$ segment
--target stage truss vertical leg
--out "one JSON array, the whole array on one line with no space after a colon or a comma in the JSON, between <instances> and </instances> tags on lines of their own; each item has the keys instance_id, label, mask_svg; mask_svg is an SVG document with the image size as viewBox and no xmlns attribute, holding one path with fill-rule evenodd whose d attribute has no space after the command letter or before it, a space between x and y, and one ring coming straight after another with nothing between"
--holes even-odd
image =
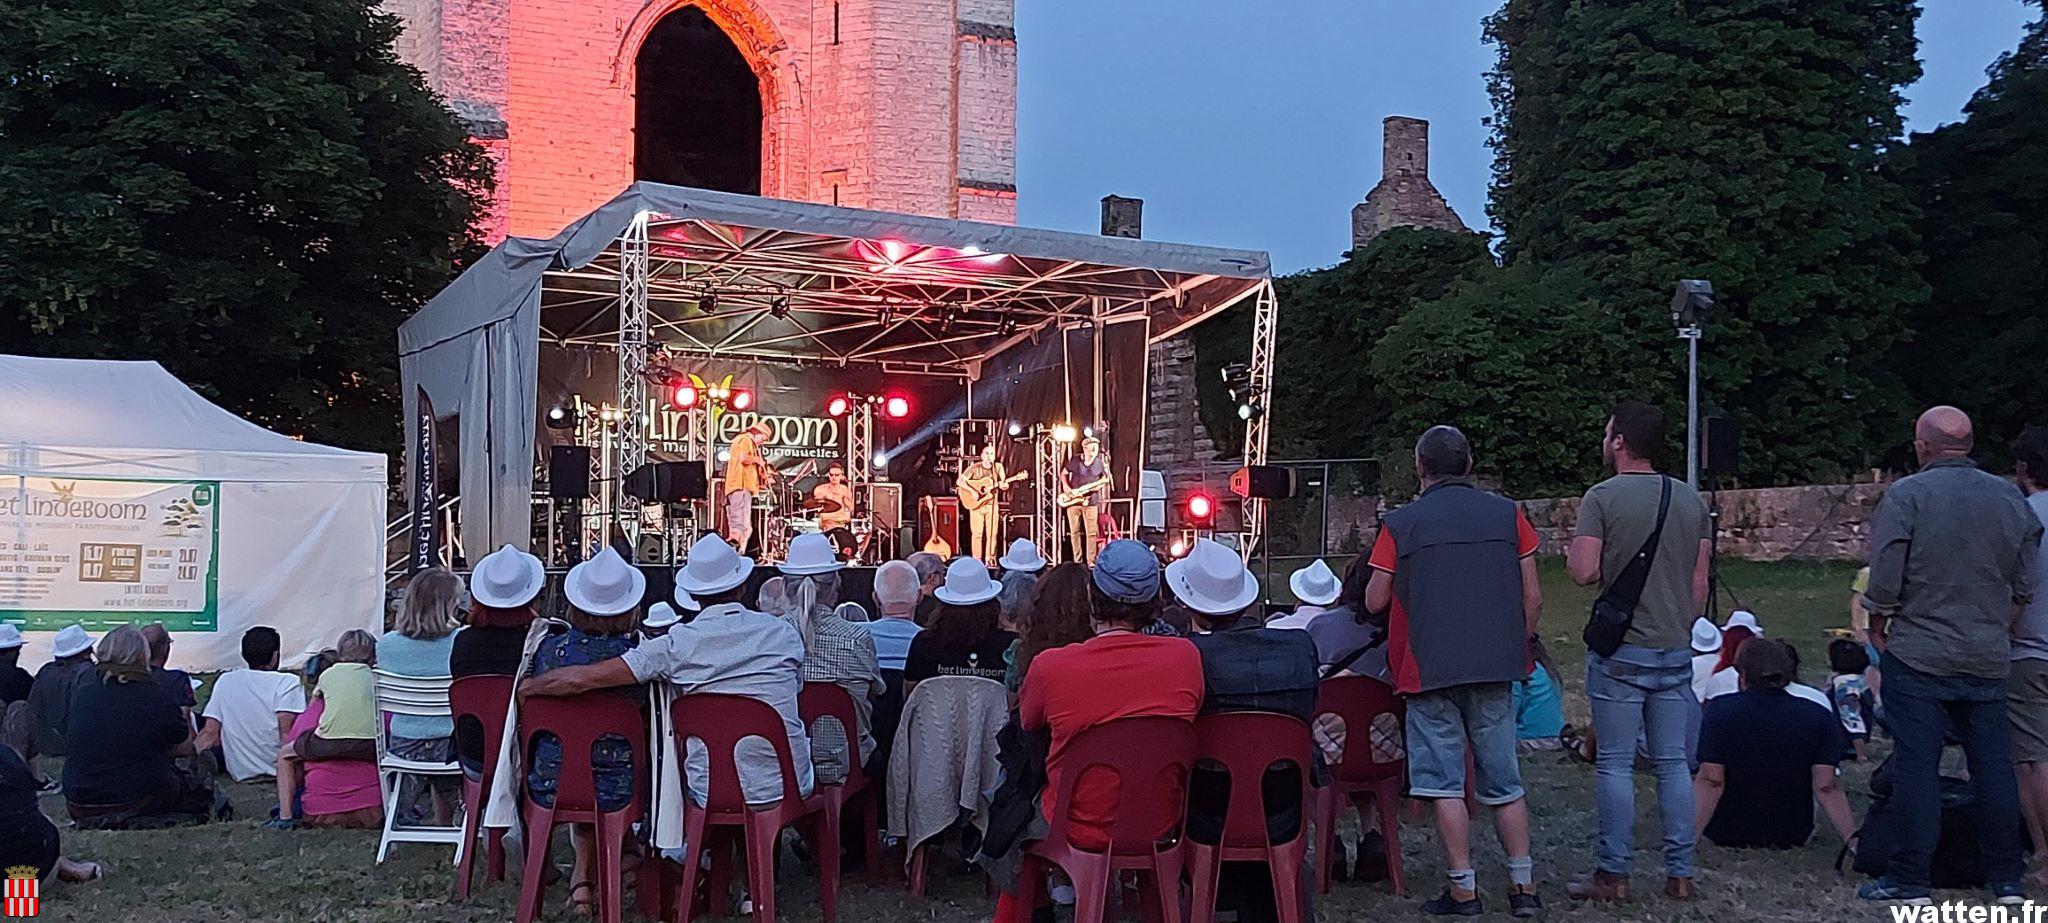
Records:
<instances>
[{"instance_id":1,"label":"stage truss vertical leg","mask_svg":"<svg viewBox=\"0 0 2048 923\"><path fill-rule=\"evenodd\" d=\"M645 462L647 422L646 373L648 357L648 211L638 213L619 239L620 264L618 298L619 321L617 343L618 396L621 412L617 445L607 487L616 509L634 511L634 515L621 517L628 536L637 542L639 507L624 495L625 475Z\"/></svg>"},{"instance_id":2,"label":"stage truss vertical leg","mask_svg":"<svg viewBox=\"0 0 2048 923\"><path fill-rule=\"evenodd\" d=\"M1040 432L1033 437L1033 482L1034 486L1033 539L1049 561L1064 561L1066 553L1060 541L1061 510L1058 505L1059 445L1049 433Z\"/></svg>"},{"instance_id":3,"label":"stage truss vertical leg","mask_svg":"<svg viewBox=\"0 0 2048 923\"><path fill-rule=\"evenodd\" d=\"M871 486L874 474L873 415L872 405L862 400L844 416L847 429L845 466L848 482L853 490L856 510L866 510L867 526L872 530L874 521ZM893 541L893 536L886 536L888 540Z\"/></svg>"},{"instance_id":4,"label":"stage truss vertical leg","mask_svg":"<svg viewBox=\"0 0 2048 923\"><path fill-rule=\"evenodd\" d=\"M1244 443L1244 465L1260 465L1266 463L1271 404L1272 379L1276 344L1277 298L1270 279L1261 286L1255 300L1249 367L1250 398L1259 410L1247 419ZM1246 539L1241 550L1244 558L1248 563L1265 534L1267 501L1263 499L1247 499L1244 505Z\"/></svg>"}]
</instances>

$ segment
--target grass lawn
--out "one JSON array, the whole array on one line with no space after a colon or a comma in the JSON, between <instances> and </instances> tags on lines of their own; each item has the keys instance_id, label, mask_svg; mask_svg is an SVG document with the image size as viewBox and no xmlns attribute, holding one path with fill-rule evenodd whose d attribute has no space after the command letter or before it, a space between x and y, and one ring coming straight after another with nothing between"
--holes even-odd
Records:
<instances>
[{"instance_id":1,"label":"grass lawn","mask_svg":"<svg viewBox=\"0 0 2048 923\"><path fill-rule=\"evenodd\" d=\"M231 792L242 818L232 823L157 832L90 833L64 830L65 853L108 863L110 878L90 886L47 885L44 918L139 923L270 921L502 921L512 919L513 883L482 888L470 904L449 899L451 849L403 844L383 866L374 865L374 832L275 832L257 828L273 798L268 786L235 786ZM1636 903L1619 907L1575 907L1563 897L1564 883L1591 867L1595 835L1591 768L1549 752L1524 757L1534 822L1538 880L1553 920L1813 920L1875 917L1853 900L1854 878L1838 878L1831 867L1839 844L1825 831L1804 849L1785 852L1741 852L1701 846L1701 902L1684 906L1663 901L1650 780L1639 776ZM1759 616L1769 635L1793 641L1806 657L1808 682L1823 680L1826 630L1846 625L1846 591L1853 568L1842 565L1737 563L1726 566L1726 582ZM993 906L975 877L935 874L929 898L920 901L849 876L841 890L840 918L855 923L986 920ZM1334 921L1415 916L1415 904L1440 890L1444 864L1426 820L1402 829L1411 898L1395 900L1382 885L1339 884L1317 903L1318 919ZM1546 637L1567 678L1567 717L1584 722L1583 653L1574 638L1592 593L1566 584L1560 562L1546 562ZM818 920L813 873L784 855L780 908L787 920ZM1491 835L1480 834L1477 866L1491 912L1504 912L1505 873ZM1848 770L1848 786L1860 812L1868 766ZM563 920L564 886L554 888L544 917ZM62 823L62 800L48 796L43 807Z\"/></svg>"}]
</instances>

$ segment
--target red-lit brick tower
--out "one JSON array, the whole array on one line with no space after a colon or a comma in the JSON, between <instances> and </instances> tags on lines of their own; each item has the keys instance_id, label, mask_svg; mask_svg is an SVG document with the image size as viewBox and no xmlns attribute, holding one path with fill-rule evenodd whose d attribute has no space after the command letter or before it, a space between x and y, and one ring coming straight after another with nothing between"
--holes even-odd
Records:
<instances>
[{"instance_id":1,"label":"red-lit brick tower","mask_svg":"<svg viewBox=\"0 0 2048 923\"><path fill-rule=\"evenodd\" d=\"M816 202L1008 223L1015 217L1016 47L1011 0L388 0L384 6L407 24L398 48L490 148L501 164L493 235L549 236L638 178Z\"/></svg>"}]
</instances>

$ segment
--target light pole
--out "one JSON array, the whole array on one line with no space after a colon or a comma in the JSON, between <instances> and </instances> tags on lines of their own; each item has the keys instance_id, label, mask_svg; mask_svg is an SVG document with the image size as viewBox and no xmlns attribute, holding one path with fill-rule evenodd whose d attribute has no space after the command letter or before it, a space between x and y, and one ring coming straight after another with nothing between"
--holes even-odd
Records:
<instances>
[{"instance_id":1,"label":"light pole","mask_svg":"<svg viewBox=\"0 0 2048 923\"><path fill-rule=\"evenodd\" d=\"M1715 304L1712 284L1706 280L1688 279L1678 281L1670 308L1671 318L1679 337L1688 342L1688 380L1686 437L1687 483L1695 489L1699 486L1698 392L1698 359L1703 315Z\"/></svg>"}]
</instances>

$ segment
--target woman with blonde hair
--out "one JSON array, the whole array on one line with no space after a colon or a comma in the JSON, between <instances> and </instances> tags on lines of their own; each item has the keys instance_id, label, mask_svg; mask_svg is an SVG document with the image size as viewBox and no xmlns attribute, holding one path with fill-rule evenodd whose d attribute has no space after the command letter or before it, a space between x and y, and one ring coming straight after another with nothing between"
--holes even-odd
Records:
<instances>
[{"instance_id":1,"label":"woman with blonde hair","mask_svg":"<svg viewBox=\"0 0 2048 923\"><path fill-rule=\"evenodd\" d=\"M450 662L459 621L459 610L467 595L463 579L444 567L428 567L411 576L392 629L377 640L377 668L404 677L429 678L451 676ZM387 751L395 758L438 764L452 759L454 747L452 719L447 718L395 715L389 721ZM400 790L399 817L406 818L418 803L422 783L431 788L435 823L448 824L457 795L458 780L451 776L407 776Z\"/></svg>"}]
</instances>

